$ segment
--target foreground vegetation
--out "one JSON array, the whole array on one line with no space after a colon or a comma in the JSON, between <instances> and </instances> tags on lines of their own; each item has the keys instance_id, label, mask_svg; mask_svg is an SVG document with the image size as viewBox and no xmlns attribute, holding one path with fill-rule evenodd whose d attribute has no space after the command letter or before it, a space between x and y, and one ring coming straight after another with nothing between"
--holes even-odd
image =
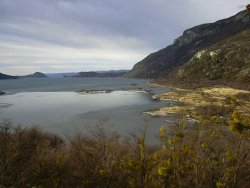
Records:
<instances>
[{"instance_id":1,"label":"foreground vegetation","mask_svg":"<svg viewBox=\"0 0 250 188\"><path fill-rule=\"evenodd\" d=\"M107 121L102 120L88 132L84 134L79 133L67 138L46 132L36 127L26 128L15 126L9 121L0 121L0 188L9 187L32 187L36 188L49 187L101 187L115 187L144 187L148 188L173 187L222 188L226 187L233 188L249 188L250 181L250 92L228 88L201 88L197 90L181 90L160 95L160 99L176 99L187 104L178 111L180 116L180 121L170 126L162 126L159 132L159 145L151 145L146 142L147 134L146 125L144 130L136 136L132 135L130 139L121 137L110 129ZM191 123L187 121L190 117L198 120Z\"/></svg>"},{"instance_id":2,"label":"foreground vegetation","mask_svg":"<svg viewBox=\"0 0 250 188\"><path fill-rule=\"evenodd\" d=\"M159 133L160 144L156 146L146 144L146 130L131 140L124 139L108 128L107 123L102 122L87 134L77 134L68 139L64 139L57 135L45 132L37 128L23 128L12 126L11 122L7 121L0 122L0 187L119 187L215 187L219 188L226 187L249 187L250 183L250 136L249 129L250 115L247 116L238 111L233 111L230 122L221 121L216 115L211 119L201 117L199 123L189 125L184 120L174 125L174 130L170 131L162 126Z\"/></svg>"}]
</instances>

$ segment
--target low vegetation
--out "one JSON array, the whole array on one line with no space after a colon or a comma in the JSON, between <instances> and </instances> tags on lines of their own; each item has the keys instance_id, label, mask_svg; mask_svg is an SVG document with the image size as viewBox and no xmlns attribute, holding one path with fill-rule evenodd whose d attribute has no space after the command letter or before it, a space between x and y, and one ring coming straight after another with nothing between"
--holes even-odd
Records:
<instances>
[{"instance_id":1,"label":"low vegetation","mask_svg":"<svg viewBox=\"0 0 250 188\"><path fill-rule=\"evenodd\" d=\"M123 138L108 128L107 122L102 121L86 134L77 134L67 139L61 137L57 135L45 132L37 128L23 128L15 126L9 121L3 121L0 125L0 187L91 187L146 187L150 188L159 187L214 187L221 188L226 187L233 188L238 187L247 188L250 184L250 118L249 113L243 113L238 99L232 98L231 102L236 108L221 109L214 106L199 109L196 113L199 118L199 122L191 125L184 120L174 124L174 129L168 129L163 125L159 131L160 144L153 146L147 144L146 139L147 133L146 128L137 136L133 136L130 140ZM229 115L229 121L220 118L221 115ZM242 97L246 98L245 93Z\"/></svg>"}]
</instances>

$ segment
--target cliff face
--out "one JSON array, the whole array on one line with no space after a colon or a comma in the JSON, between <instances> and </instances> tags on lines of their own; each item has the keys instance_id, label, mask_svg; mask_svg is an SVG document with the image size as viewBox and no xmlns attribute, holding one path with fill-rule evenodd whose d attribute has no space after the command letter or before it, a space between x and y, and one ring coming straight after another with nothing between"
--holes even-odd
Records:
<instances>
[{"instance_id":1,"label":"cliff face","mask_svg":"<svg viewBox=\"0 0 250 188\"><path fill-rule=\"evenodd\" d=\"M157 52L151 54L141 61L136 64L130 72L126 74L127 77L148 78L161 78L166 77L178 68L186 63L199 51L223 40L245 30L250 29L250 15L247 11L243 11L233 16L223 20L218 21L214 23L200 25L189 29L185 31L182 36L176 39L173 44Z\"/></svg>"}]
</instances>

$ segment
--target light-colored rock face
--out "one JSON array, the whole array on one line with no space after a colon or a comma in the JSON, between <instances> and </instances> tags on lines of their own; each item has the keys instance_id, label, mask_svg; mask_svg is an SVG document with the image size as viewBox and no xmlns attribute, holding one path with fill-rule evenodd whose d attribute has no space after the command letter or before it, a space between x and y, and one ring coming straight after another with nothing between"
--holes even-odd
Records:
<instances>
[{"instance_id":1,"label":"light-colored rock face","mask_svg":"<svg viewBox=\"0 0 250 188\"><path fill-rule=\"evenodd\" d=\"M194 57L195 58L200 59L203 54L206 53L206 50L202 50L198 52L197 52Z\"/></svg>"},{"instance_id":2,"label":"light-colored rock face","mask_svg":"<svg viewBox=\"0 0 250 188\"><path fill-rule=\"evenodd\" d=\"M210 51L209 54L212 58L213 57L217 55L218 53L215 51Z\"/></svg>"},{"instance_id":3,"label":"light-colored rock face","mask_svg":"<svg viewBox=\"0 0 250 188\"><path fill-rule=\"evenodd\" d=\"M178 38L174 41L174 45L179 47L182 46L187 45L193 42L193 41L203 37L206 36L210 35L217 31L219 28L216 27L208 29L207 30L206 25L202 26L198 26L196 27L185 31L182 36Z\"/></svg>"},{"instance_id":4,"label":"light-colored rock face","mask_svg":"<svg viewBox=\"0 0 250 188\"><path fill-rule=\"evenodd\" d=\"M196 53L191 60L191 61L195 59L199 59L198 60L202 58L202 55L206 54L210 56L211 57L213 57L219 54L220 52L219 48L218 50L214 50L210 51L206 50L202 50Z\"/></svg>"},{"instance_id":5,"label":"light-colored rock face","mask_svg":"<svg viewBox=\"0 0 250 188\"><path fill-rule=\"evenodd\" d=\"M206 36L211 35L219 31L220 29L220 24L219 22L215 25L212 26L214 27L209 27L209 24L206 24L194 27L185 31L184 31L183 35L175 40L174 43L175 46L183 46L189 44L195 40ZM240 22L245 23L250 22L250 14L246 12L242 12L240 13L233 18L235 19L228 19L224 20L224 23L227 23L232 22L230 23L236 22Z\"/></svg>"},{"instance_id":6,"label":"light-colored rock face","mask_svg":"<svg viewBox=\"0 0 250 188\"><path fill-rule=\"evenodd\" d=\"M191 43L194 39L199 37L200 35L200 34L195 32L191 30L188 30L182 34L184 35L175 40L174 45L181 46L187 45L187 44Z\"/></svg>"},{"instance_id":7,"label":"light-colored rock face","mask_svg":"<svg viewBox=\"0 0 250 188\"><path fill-rule=\"evenodd\" d=\"M183 66L181 67L175 72L173 77L181 80L194 79L194 80L198 79L219 80L223 80L237 82L250 82L250 49L249 45L250 29L248 29L238 34L221 41L209 47L199 51Z\"/></svg>"}]
</instances>

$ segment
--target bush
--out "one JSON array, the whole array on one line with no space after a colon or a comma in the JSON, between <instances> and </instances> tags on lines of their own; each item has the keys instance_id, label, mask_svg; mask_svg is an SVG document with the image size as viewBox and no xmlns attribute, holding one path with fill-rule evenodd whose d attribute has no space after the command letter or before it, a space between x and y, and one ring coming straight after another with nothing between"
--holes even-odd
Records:
<instances>
[{"instance_id":1,"label":"bush","mask_svg":"<svg viewBox=\"0 0 250 188\"><path fill-rule=\"evenodd\" d=\"M155 146L149 146L146 142L146 130L140 135L135 137L131 140L126 142L114 132L105 125L96 127L88 134L77 134L67 141L63 141L63 139L56 135L47 133L37 128L22 128L12 126L10 122L5 121L0 124L0 187L95 187L196 187L248 187L250 180L250 158L249 154L250 142L249 128L242 132L225 130L225 126L219 126L213 122L207 123L196 123L191 129L186 122L177 123L173 131L169 133L165 127L161 127L159 137L162 144ZM241 116L234 113L232 122L241 122Z\"/></svg>"},{"instance_id":2,"label":"bush","mask_svg":"<svg viewBox=\"0 0 250 188\"><path fill-rule=\"evenodd\" d=\"M200 106L195 109L196 114L200 116L206 116L204 117L213 116L223 116L223 117L227 116L233 112L234 108L230 106L220 105L221 106L217 105L207 105L205 106Z\"/></svg>"}]
</instances>

